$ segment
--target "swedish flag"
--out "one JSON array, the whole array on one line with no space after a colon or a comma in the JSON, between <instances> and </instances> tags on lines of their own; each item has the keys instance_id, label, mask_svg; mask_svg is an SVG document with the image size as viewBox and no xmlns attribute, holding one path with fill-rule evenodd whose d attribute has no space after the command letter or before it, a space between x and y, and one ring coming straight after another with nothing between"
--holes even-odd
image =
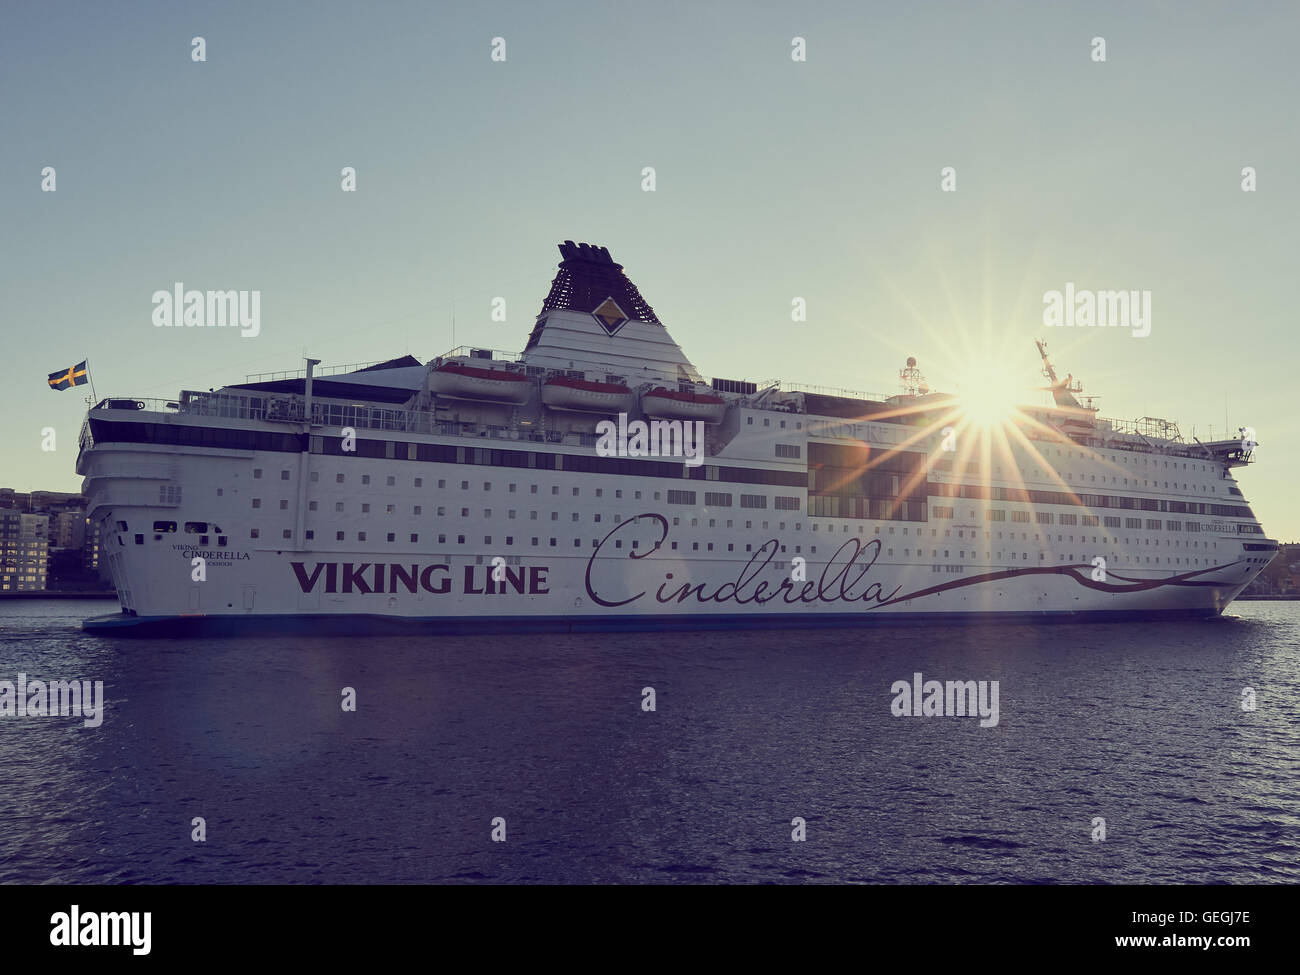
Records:
<instances>
[{"instance_id":1,"label":"swedish flag","mask_svg":"<svg viewBox=\"0 0 1300 975\"><path fill-rule=\"evenodd\" d=\"M59 391L75 386L82 385L88 383L86 361L82 362L65 370L49 374L48 384L51 389Z\"/></svg>"}]
</instances>

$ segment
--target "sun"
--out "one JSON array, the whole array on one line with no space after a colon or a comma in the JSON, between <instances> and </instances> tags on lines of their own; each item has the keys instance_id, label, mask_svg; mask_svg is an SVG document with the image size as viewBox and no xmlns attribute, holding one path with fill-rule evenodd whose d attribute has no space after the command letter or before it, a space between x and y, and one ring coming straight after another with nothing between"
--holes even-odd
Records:
<instances>
[{"instance_id":1,"label":"sun","mask_svg":"<svg viewBox=\"0 0 1300 975\"><path fill-rule=\"evenodd\" d=\"M993 363L978 363L967 368L957 386L957 406L968 420L977 427L987 429L1002 425L1012 420L1023 398L1018 379L1008 370Z\"/></svg>"}]
</instances>

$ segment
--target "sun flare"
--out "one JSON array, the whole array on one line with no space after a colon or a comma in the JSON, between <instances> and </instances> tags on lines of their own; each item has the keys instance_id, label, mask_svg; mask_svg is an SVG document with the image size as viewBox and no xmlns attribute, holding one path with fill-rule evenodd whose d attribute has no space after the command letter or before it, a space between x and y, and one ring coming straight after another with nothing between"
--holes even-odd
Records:
<instances>
[{"instance_id":1,"label":"sun flare","mask_svg":"<svg viewBox=\"0 0 1300 975\"><path fill-rule=\"evenodd\" d=\"M1018 406L1025 400L1018 380L1008 371L992 365L971 366L958 384L957 402L963 414L975 425L982 428L989 428L1005 424L1016 415Z\"/></svg>"}]
</instances>

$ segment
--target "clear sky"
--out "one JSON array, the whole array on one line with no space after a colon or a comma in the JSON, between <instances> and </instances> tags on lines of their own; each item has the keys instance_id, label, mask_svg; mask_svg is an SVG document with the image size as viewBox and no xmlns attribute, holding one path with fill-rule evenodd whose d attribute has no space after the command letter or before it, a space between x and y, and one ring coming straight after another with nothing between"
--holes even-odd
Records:
<instances>
[{"instance_id":1,"label":"clear sky","mask_svg":"<svg viewBox=\"0 0 1300 975\"><path fill-rule=\"evenodd\" d=\"M1109 417L1167 416L1204 439L1246 423L1257 429L1259 463L1238 474L1270 537L1300 539L1295 391L1300 132L1296 126L1300 5L1289 3L564 2L521 3L6 3L0 6L0 397L0 486L70 491L85 390L49 392L45 374L88 357L98 395L163 396L242 380L246 374L299 368L304 351L330 364L441 354L455 343L521 350L566 238L606 244L704 375L789 381L893 393L905 355L916 355L936 387L952 389L968 359L992 353L1039 382L1033 339L1046 337L1060 369L1081 378ZM179 281L192 288L261 290L261 334L153 327L151 295ZM1151 291L1151 333L1043 327L1043 293L1069 282L1082 289ZM357 193L340 191L342 167L357 169ZM791 322L792 298L807 300L807 322ZM940 191L940 170L956 169L956 192ZM506 299L507 322L490 320L493 298ZM1245 166L1256 168L1258 191L1241 191ZM190 59L194 36L206 39L206 63ZM56 168L56 192L40 191L45 166ZM57 430L57 450L41 451L43 427ZM806 38L806 62L791 60L793 37ZM506 61L491 60L493 37L505 38ZM656 190L642 191L645 166L656 168ZM1093 61L1093 37L1104 37L1106 61Z\"/></svg>"}]
</instances>

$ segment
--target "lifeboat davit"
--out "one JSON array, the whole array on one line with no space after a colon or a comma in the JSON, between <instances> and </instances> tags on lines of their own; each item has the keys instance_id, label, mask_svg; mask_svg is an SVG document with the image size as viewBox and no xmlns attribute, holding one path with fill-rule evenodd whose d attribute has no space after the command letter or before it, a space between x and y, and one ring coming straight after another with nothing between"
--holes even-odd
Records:
<instances>
[{"instance_id":1,"label":"lifeboat davit","mask_svg":"<svg viewBox=\"0 0 1300 975\"><path fill-rule=\"evenodd\" d=\"M555 377L546 381L542 388L542 401L548 407L561 410L584 412L609 413L628 412L634 400L634 395L628 387L620 384L595 382L567 377Z\"/></svg>"},{"instance_id":2,"label":"lifeboat davit","mask_svg":"<svg viewBox=\"0 0 1300 975\"><path fill-rule=\"evenodd\" d=\"M725 413L726 405L722 397L686 391L671 391L661 387L656 387L643 395L641 402L642 408L648 416L687 420L698 420L707 423L720 423Z\"/></svg>"},{"instance_id":3,"label":"lifeboat davit","mask_svg":"<svg viewBox=\"0 0 1300 975\"><path fill-rule=\"evenodd\" d=\"M436 367L429 375L429 386L432 391L444 397L513 404L517 405L527 402L531 393L531 381L524 375L498 370L468 366L457 363L446 363Z\"/></svg>"}]
</instances>

